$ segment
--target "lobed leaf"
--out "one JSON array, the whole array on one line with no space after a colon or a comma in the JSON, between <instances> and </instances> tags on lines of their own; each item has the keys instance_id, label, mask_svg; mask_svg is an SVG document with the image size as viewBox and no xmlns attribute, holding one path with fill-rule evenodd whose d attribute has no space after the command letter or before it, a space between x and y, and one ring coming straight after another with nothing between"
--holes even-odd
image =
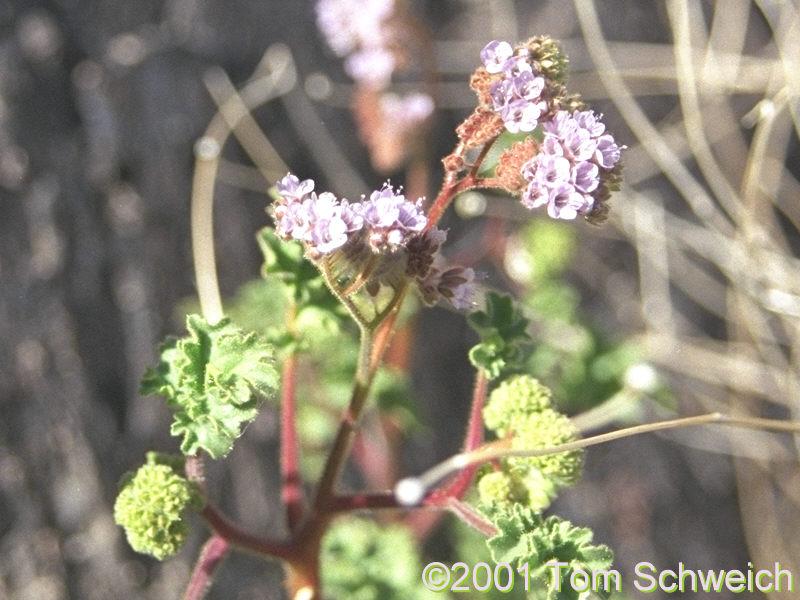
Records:
<instances>
[{"instance_id":1,"label":"lobed leaf","mask_svg":"<svg viewBox=\"0 0 800 600\"><path fill-rule=\"evenodd\" d=\"M613 562L613 552L606 546L592 544L594 534L589 528L577 527L555 515L543 519L541 513L518 504L504 505L495 503L483 507L483 511L498 530L498 534L488 539L487 544L496 563L506 562L517 567L527 563L531 575L539 586L545 588L547 600L581 600L587 596L588 592L582 594L572 589L569 583L571 573L579 569L589 573L609 570ZM552 578L555 570L547 564L554 561L567 564L560 571L560 586ZM611 589L602 589L595 592L602 597L609 597Z\"/></svg>"},{"instance_id":2,"label":"lobed leaf","mask_svg":"<svg viewBox=\"0 0 800 600\"><path fill-rule=\"evenodd\" d=\"M171 434L183 437L180 450L187 455L192 455L203 449L213 458L220 458L229 452L235 439L240 435L242 426L254 419L263 400L272 396L277 388L279 376L275 368L272 347L262 341L253 333L247 333L224 319L213 326L198 315L188 315L187 320L188 337L170 339L160 347L160 363L147 371L141 385L141 394L157 393L166 396L168 405L175 411Z\"/></svg>"},{"instance_id":3,"label":"lobed leaf","mask_svg":"<svg viewBox=\"0 0 800 600\"><path fill-rule=\"evenodd\" d=\"M480 342L469 351L469 359L475 367L483 370L491 380L500 376L503 371L519 366L524 358L522 347L531 340L527 332L529 321L516 306L511 296L490 291L486 298L486 310L473 312L468 318L469 323L480 336Z\"/></svg>"}]
</instances>

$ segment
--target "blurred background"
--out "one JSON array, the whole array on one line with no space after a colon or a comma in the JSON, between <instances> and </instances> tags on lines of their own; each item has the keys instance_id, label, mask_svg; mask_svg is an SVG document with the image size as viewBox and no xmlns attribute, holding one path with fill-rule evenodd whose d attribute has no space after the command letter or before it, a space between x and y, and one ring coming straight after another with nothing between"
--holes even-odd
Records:
<instances>
[{"instance_id":1,"label":"blurred background","mask_svg":"<svg viewBox=\"0 0 800 600\"><path fill-rule=\"evenodd\" d=\"M441 176L440 160L457 142L453 129L476 105L467 83L483 45L492 39L523 40L538 33L558 38L572 61L568 86L600 112L619 143L627 144L623 190L612 199L609 221L600 228L579 222L552 226L505 197L470 195L445 217L453 257L476 268L484 285L514 290L526 300L536 331L531 370L557 391L565 409L574 415L612 396L621 408L585 426L601 430L650 418L711 412L800 420L800 182L800 6L792 0L660 1L409 0L403 8L414 33L404 70L390 89L405 93L423 89L437 106L414 142L412 155L388 158L364 124L371 105L316 27L314 2L261 0L0 0L0 599L179 598L204 534L200 525L179 557L161 564L132 552L110 516L119 477L142 462L145 450L176 451L163 401L137 395L139 381L165 334L183 332L181 309L196 301L188 226L195 143L205 133L226 141L216 179L215 224L220 283L226 302L259 273L261 258L253 235L268 222L266 189L288 169L340 195L357 198L389 178L416 195L434 196ZM788 436L708 428L624 440L589 450L583 482L563 494L551 510L590 528L616 551L616 568L628 575L640 560L671 568L769 568L777 561L800 577L800 484L796 440ZM458 451L467 418L472 373L464 354L475 340L460 314L434 307L409 320L393 362L408 374L418 426L402 440L399 474L417 473ZM224 464L210 466L211 492L237 520L263 534L279 534L276 412L267 408ZM280 567L237 554L222 570L209 598L282 598ZM252 115L234 140L217 110L237 87ZM455 560L458 537L447 529L423 546L427 560Z\"/></svg>"}]
</instances>

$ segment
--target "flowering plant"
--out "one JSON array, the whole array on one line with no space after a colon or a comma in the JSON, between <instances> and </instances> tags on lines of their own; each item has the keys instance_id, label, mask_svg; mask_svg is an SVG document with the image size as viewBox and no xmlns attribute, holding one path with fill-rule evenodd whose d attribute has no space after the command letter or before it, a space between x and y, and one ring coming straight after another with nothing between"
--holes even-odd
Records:
<instances>
[{"instance_id":1,"label":"flowering plant","mask_svg":"<svg viewBox=\"0 0 800 600\"><path fill-rule=\"evenodd\" d=\"M292 599L424 597L414 545L407 529L397 524L380 527L374 521L338 519L345 513L386 510L450 512L484 537L493 559L535 576L539 594L552 599L609 595L611 589L577 590L570 586L572 572L610 568L613 556L607 547L593 543L591 532L555 516L541 515L559 492L580 479L584 446L626 435L677 426L719 422L755 425L713 414L640 426L582 440L575 422L560 412L551 392L528 370L532 320L509 294L479 290L473 268L448 262L443 251L448 235L438 224L458 194L480 188L518 196L522 206L561 221L582 217L596 225L606 218L612 194L620 185L622 147L607 129L601 117L565 86L567 59L555 41L537 36L520 45L495 40L485 45L470 83L478 98L476 108L456 129L458 143L444 159L444 181L433 200L413 199L389 183L354 201L317 189L317 182L288 173L275 183L270 211L274 225L259 232L265 278L282 299L280 318L258 336L225 317L216 289L200 244L196 252L202 314L187 318L188 336L164 343L159 364L147 372L141 391L162 394L175 414L170 433L182 438L180 458L151 455L137 474L125 478L114 511L134 549L162 559L176 552L187 535L184 511L197 509L211 531L187 587L186 600L201 598L230 551L239 549L282 561L286 568L286 589ZM412 291L427 305L446 304L464 313L479 339L468 354L476 375L463 452L421 474L396 480L378 491L341 492L339 486L367 405L374 396L381 406L384 357ZM276 399L280 409L281 495L288 533L276 538L263 538L236 525L209 499L203 471L204 458L222 459L265 403ZM316 469L301 463L302 415L314 410L310 398L325 391L323 378L301 378L306 360L321 374L348 351L348 334L358 333L348 397ZM351 53L347 70L374 92L399 62L393 43L383 46L344 27L321 1L320 20L341 36L331 45L340 54ZM381 25L379 38L393 40L401 33L378 8L359 17ZM547 567L553 560L567 567L556 581ZM399 563L389 570L373 568L393 560ZM210 238L195 229L195 241ZM757 426L780 428L762 419Z\"/></svg>"}]
</instances>

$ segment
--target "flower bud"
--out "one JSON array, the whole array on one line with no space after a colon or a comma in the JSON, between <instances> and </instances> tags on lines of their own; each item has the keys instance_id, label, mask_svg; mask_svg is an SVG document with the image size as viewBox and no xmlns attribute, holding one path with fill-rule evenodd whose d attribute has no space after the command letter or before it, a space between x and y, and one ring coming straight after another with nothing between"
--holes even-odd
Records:
<instances>
[{"instance_id":1,"label":"flower bud","mask_svg":"<svg viewBox=\"0 0 800 600\"><path fill-rule=\"evenodd\" d=\"M124 528L129 543L135 551L151 555L157 559L162 560L177 553L185 542L188 532L188 526L183 514L187 507L200 507L201 500L196 486L175 472L171 466L159 463L154 452L148 455L148 463L144 465L133 475L129 474L124 480L114 506L114 521Z\"/></svg>"}]
</instances>

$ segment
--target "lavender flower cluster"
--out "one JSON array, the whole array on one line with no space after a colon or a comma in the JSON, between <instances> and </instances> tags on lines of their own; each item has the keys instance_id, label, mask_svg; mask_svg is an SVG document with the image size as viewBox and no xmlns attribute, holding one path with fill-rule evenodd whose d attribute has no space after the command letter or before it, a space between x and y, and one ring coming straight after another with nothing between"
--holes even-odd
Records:
<instances>
[{"instance_id":1,"label":"lavender flower cluster","mask_svg":"<svg viewBox=\"0 0 800 600\"><path fill-rule=\"evenodd\" d=\"M547 103L543 95L546 84L545 78L533 68L528 56L514 53L512 46L508 42L495 40L486 45L481 52L481 58L488 73L502 76L491 84L489 91L494 110L502 117L506 128L510 133L531 132L536 128L540 118L547 110Z\"/></svg>"},{"instance_id":2,"label":"lavender flower cluster","mask_svg":"<svg viewBox=\"0 0 800 600\"><path fill-rule=\"evenodd\" d=\"M303 241L312 257L327 255L342 247L350 240L366 232L366 238L372 247L378 250L386 250L406 244L412 236L422 231L428 223L419 204L406 200L403 194L397 192L388 184L371 194L369 198L352 204L345 199L339 200L330 191L318 194L314 191L315 183L310 179L301 181L294 175L289 173L275 185L283 201L277 203L274 209L278 235L283 238Z\"/></svg>"},{"instance_id":3,"label":"lavender flower cluster","mask_svg":"<svg viewBox=\"0 0 800 600\"><path fill-rule=\"evenodd\" d=\"M488 80L488 95L493 111L502 118L506 130L512 133L542 131L543 140L528 147L535 149L535 155L517 163L516 172L521 173L525 182L521 200L528 209L546 206L550 218L573 219L580 215L604 214L600 204L614 184L614 171L623 149L606 130L600 116L589 110L580 110L582 104L576 99L568 99L560 78L558 63L566 64L566 59L552 43L544 38L534 38L515 49L508 42L495 40L485 45L480 54ZM549 65L547 74L537 72L536 65ZM571 104L572 111L560 107Z\"/></svg>"},{"instance_id":4,"label":"lavender flower cluster","mask_svg":"<svg viewBox=\"0 0 800 600\"><path fill-rule=\"evenodd\" d=\"M433 303L443 298L448 300L457 308L465 308L472 305L474 272L460 267L443 268L433 264L440 259L438 251L447 234L435 227L427 228L428 221L421 207L421 201L412 202L388 183L360 201L352 203L329 192L316 193L314 180L302 180L290 173L276 183L279 198L273 209L277 235L282 238L302 241L311 260L323 260L338 253L358 268L371 268L376 277L373 284L395 281L398 276L414 279L426 302ZM381 258L377 266L374 260L364 259L364 253ZM367 285L368 291L375 285Z\"/></svg>"},{"instance_id":5,"label":"lavender flower cluster","mask_svg":"<svg viewBox=\"0 0 800 600\"><path fill-rule=\"evenodd\" d=\"M588 215L594 206L594 192L600 187L602 172L611 170L619 160L622 148L617 145L612 135L605 133L605 126L592 110L571 112L561 111L555 114L552 119L543 124L544 138L538 153L523 166L522 173L528 184L522 195L522 202L528 209L546 205L548 213L552 218L573 219L578 215Z\"/></svg>"}]
</instances>

